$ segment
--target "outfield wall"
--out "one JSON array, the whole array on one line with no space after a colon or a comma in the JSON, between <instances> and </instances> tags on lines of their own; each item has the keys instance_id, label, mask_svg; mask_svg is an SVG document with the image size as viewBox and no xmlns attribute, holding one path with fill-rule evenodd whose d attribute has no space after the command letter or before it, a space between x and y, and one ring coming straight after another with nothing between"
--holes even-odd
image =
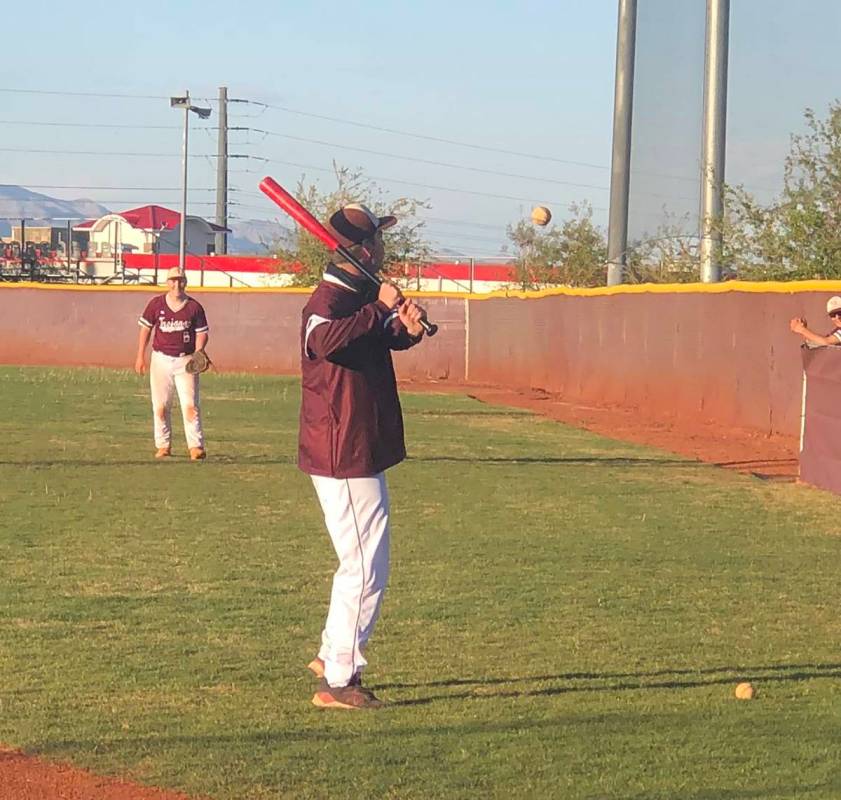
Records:
<instances>
[{"instance_id":1,"label":"outfield wall","mask_svg":"<svg viewBox=\"0 0 841 800\"><path fill-rule=\"evenodd\" d=\"M142 287L79 286L0 284L0 363L133 368L138 336L138 318L149 299L162 290ZM249 371L267 373L294 373L299 370L300 358L298 348L301 310L310 292L296 289L189 289L205 308L211 328L208 349L216 368L223 371ZM463 380L465 368L465 301L446 297L425 298L431 316L441 327L441 332L424 347L394 355L401 377L417 380Z\"/></svg>"},{"instance_id":2,"label":"outfield wall","mask_svg":"<svg viewBox=\"0 0 841 800\"><path fill-rule=\"evenodd\" d=\"M472 382L537 387L583 402L612 404L639 409L646 417L710 421L772 433L799 435L801 388L800 338L790 332L788 323L792 316L804 316L822 333L832 329L825 312L826 297L841 292L841 282L814 282L776 284L735 282L711 285L626 287L471 300L469 311L470 335L468 378Z\"/></svg>"},{"instance_id":3,"label":"outfield wall","mask_svg":"<svg viewBox=\"0 0 841 800\"><path fill-rule=\"evenodd\" d=\"M709 421L787 435L799 434L801 370L799 339L788 331L791 316L806 316L820 331L828 327L824 301L832 293L841 293L841 283L809 282L778 284L730 283L709 285L614 287L499 296L425 295L422 301L441 328L437 337L408 352L396 354L398 373L404 379L493 384L515 388L540 388L586 403L605 403L636 408L647 417ZM0 363L132 367L136 349L137 317L155 290L139 287L82 287L0 284ZM219 370L294 373L299 369L298 326L307 291L275 289L190 289L207 309L211 330L210 351Z\"/></svg>"}]
</instances>

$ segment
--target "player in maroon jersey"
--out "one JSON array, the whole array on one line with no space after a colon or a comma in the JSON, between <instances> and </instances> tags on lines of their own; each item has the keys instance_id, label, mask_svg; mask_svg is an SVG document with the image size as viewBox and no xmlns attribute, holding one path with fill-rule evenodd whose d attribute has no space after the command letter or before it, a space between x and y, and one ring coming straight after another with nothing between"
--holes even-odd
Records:
<instances>
[{"instance_id":1,"label":"player in maroon jersey","mask_svg":"<svg viewBox=\"0 0 841 800\"><path fill-rule=\"evenodd\" d=\"M185 367L194 351L204 349L207 343L209 329L204 309L196 300L185 293L186 277L176 266L168 271L166 280L168 291L151 299L139 319L140 328L135 370L139 375L146 372L145 353L147 345L152 338L152 352L149 370L153 411L156 458L165 458L171 456L171 408L173 385L178 394L189 452L192 461L206 458L199 403L199 375L186 372Z\"/></svg>"},{"instance_id":2,"label":"player in maroon jersey","mask_svg":"<svg viewBox=\"0 0 841 800\"><path fill-rule=\"evenodd\" d=\"M364 653L378 617L389 573L389 500L384 471L405 459L404 430L391 351L407 349L422 341L424 310L386 281L378 288L348 262L328 263L323 278L303 309L301 334L302 390L298 465L312 479L339 564L333 580L330 603L318 654L308 667L322 680L312 700L317 707L340 709L378 708L382 702L362 684L361 673L367 663ZM398 222L393 216L380 217L361 204L350 204L335 213L328 224L339 240L373 272L382 268L385 254L382 231Z\"/></svg>"}]
</instances>

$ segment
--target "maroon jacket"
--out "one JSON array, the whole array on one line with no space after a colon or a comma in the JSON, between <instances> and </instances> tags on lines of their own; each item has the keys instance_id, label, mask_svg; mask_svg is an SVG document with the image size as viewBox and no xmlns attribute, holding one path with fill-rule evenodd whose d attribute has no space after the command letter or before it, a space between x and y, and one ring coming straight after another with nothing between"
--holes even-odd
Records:
<instances>
[{"instance_id":1,"label":"maroon jacket","mask_svg":"<svg viewBox=\"0 0 841 800\"><path fill-rule=\"evenodd\" d=\"M410 336L395 314L383 304L359 291L340 284L329 274L317 287L303 310L301 334L302 362L302 399L301 403L298 466L307 474L339 478L370 477L405 459L404 429L394 370L390 351L407 349L421 340Z\"/></svg>"}]
</instances>

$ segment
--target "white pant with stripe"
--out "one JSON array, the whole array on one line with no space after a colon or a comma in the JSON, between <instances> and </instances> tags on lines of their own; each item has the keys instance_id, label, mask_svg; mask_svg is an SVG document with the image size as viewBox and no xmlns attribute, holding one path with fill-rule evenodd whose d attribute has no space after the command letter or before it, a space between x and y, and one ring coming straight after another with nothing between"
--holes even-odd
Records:
<instances>
[{"instance_id":1,"label":"white pant with stripe","mask_svg":"<svg viewBox=\"0 0 841 800\"><path fill-rule=\"evenodd\" d=\"M340 564L334 575L330 603L319 655L325 661L325 677L329 685L336 687L347 685L351 678L368 664L363 653L379 615L389 570L389 499L384 473L372 477L341 479L311 476L323 511L327 528Z\"/></svg>"},{"instance_id":2,"label":"white pant with stripe","mask_svg":"<svg viewBox=\"0 0 841 800\"><path fill-rule=\"evenodd\" d=\"M171 408L174 388L177 392L181 409L188 448L204 448L204 443L199 404L199 374L186 373L185 367L191 356L169 356L153 350L150 363L150 381L153 412L155 444L157 448L169 447L171 443Z\"/></svg>"}]
</instances>

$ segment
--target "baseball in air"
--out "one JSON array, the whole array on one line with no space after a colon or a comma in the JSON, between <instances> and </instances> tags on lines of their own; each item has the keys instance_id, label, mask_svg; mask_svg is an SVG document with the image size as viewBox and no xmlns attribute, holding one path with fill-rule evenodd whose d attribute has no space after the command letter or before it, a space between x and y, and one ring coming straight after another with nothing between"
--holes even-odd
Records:
<instances>
[{"instance_id":1,"label":"baseball in air","mask_svg":"<svg viewBox=\"0 0 841 800\"><path fill-rule=\"evenodd\" d=\"M742 682L737 685L734 693L736 698L742 700L752 700L756 695L756 691L752 684L748 682Z\"/></svg>"},{"instance_id":2,"label":"baseball in air","mask_svg":"<svg viewBox=\"0 0 841 800\"><path fill-rule=\"evenodd\" d=\"M531 213L531 219L534 224L540 226L545 226L550 222L552 215L549 209L544 206L536 206Z\"/></svg>"}]
</instances>

